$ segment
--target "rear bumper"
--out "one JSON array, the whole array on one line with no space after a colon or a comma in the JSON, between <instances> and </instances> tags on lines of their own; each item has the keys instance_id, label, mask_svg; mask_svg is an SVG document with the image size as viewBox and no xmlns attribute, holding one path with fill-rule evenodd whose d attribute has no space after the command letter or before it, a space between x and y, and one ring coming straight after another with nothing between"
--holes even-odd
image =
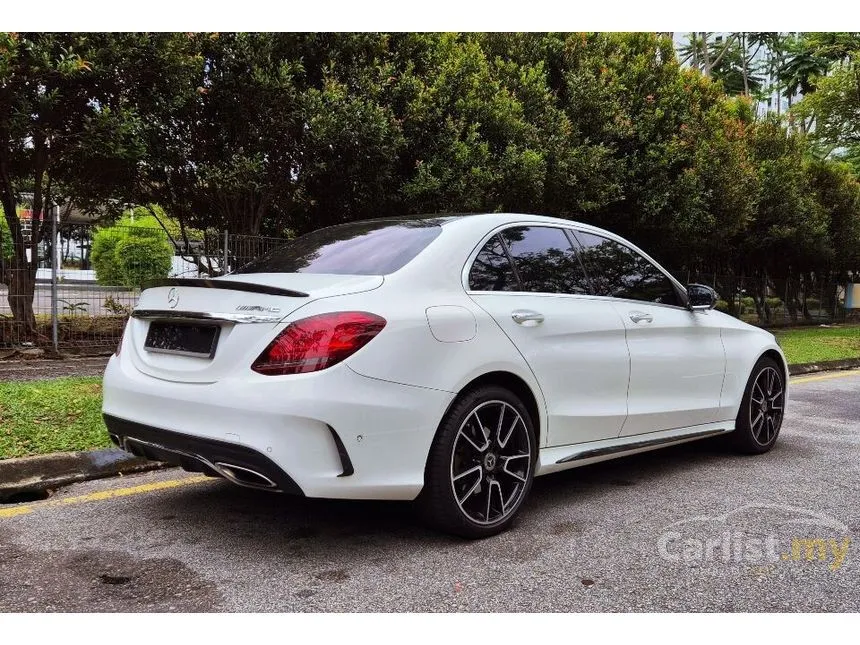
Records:
<instances>
[{"instance_id":1,"label":"rear bumper","mask_svg":"<svg viewBox=\"0 0 860 645\"><path fill-rule=\"evenodd\" d=\"M183 434L149 426L105 414L104 420L112 439L118 446L135 455L180 466L192 472L201 472L224 477L239 485L293 494L303 495L303 492L293 479L264 454L247 447L222 441Z\"/></svg>"},{"instance_id":2,"label":"rear bumper","mask_svg":"<svg viewBox=\"0 0 860 645\"><path fill-rule=\"evenodd\" d=\"M110 359L104 378L103 412L111 434L135 440L124 447L157 457L181 464L183 454L193 467L221 462L252 470L275 482L275 489L313 497L354 499L414 499L423 488L426 459L439 422L455 394L448 392L394 383L362 376L343 363L321 372L280 377L261 376L246 368L214 383L190 383L161 380L141 373L124 354Z\"/></svg>"}]
</instances>

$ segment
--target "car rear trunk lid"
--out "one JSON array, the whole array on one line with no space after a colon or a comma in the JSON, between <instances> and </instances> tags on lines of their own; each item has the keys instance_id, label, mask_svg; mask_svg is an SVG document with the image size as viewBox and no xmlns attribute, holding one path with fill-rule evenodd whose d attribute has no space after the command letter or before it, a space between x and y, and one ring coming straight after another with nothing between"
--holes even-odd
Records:
<instances>
[{"instance_id":1,"label":"car rear trunk lid","mask_svg":"<svg viewBox=\"0 0 860 645\"><path fill-rule=\"evenodd\" d=\"M144 374L165 380L198 383L213 383L238 370L250 369L251 363L274 336L275 329L282 320L306 304L325 297L368 291L382 286L383 276L368 276L294 273L290 274L247 274L210 279L192 280L175 279L159 281L158 285L144 290L127 328L129 354L135 368Z\"/></svg>"}]
</instances>

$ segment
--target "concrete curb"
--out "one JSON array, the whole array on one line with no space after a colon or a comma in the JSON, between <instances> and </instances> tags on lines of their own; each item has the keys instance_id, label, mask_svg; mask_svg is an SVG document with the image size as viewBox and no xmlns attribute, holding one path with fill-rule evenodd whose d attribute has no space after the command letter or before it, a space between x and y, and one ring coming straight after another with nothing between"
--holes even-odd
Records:
<instances>
[{"instance_id":1,"label":"concrete curb","mask_svg":"<svg viewBox=\"0 0 860 645\"><path fill-rule=\"evenodd\" d=\"M50 454L30 457L0 460L0 502L22 493L40 492L65 486L76 482L164 468L169 465L143 459L116 448L98 450Z\"/></svg>"},{"instance_id":2,"label":"concrete curb","mask_svg":"<svg viewBox=\"0 0 860 645\"><path fill-rule=\"evenodd\" d=\"M842 370L860 368L860 359L843 359L832 361L823 361L814 363L798 364L789 365L789 375L793 376L823 371Z\"/></svg>"}]
</instances>

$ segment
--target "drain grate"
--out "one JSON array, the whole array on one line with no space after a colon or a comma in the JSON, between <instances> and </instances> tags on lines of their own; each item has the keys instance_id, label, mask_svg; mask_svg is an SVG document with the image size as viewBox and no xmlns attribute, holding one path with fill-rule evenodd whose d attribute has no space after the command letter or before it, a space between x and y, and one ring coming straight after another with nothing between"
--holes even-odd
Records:
<instances>
[{"instance_id":1,"label":"drain grate","mask_svg":"<svg viewBox=\"0 0 860 645\"><path fill-rule=\"evenodd\" d=\"M27 503L45 500L49 498L51 491L47 490L30 490L28 491L22 491L6 495L0 495L0 505L7 505Z\"/></svg>"}]
</instances>

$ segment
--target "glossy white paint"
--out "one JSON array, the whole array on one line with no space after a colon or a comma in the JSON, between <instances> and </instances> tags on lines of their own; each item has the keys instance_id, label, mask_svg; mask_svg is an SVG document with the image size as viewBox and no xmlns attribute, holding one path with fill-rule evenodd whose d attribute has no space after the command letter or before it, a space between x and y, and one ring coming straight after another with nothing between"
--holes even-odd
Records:
<instances>
[{"instance_id":1,"label":"glossy white paint","mask_svg":"<svg viewBox=\"0 0 860 645\"><path fill-rule=\"evenodd\" d=\"M552 218L512 214L486 214L448 220L438 238L402 269L384 276L261 274L222 277L307 292L307 299L181 286L176 311L234 312L238 306L260 306L280 319L273 323L223 324L216 354L212 360L147 352L142 348L149 320L131 319L120 355L110 359L104 382L104 413L166 430L242 444L271 457L310 497L412 499L421 491L428 452L439 423L454 398L475 379L501 373L520 380L534 397L540 436L539 475L592 461L556 462L580 450L641 441L643 437L689 439L684 436L706 429L731 430L752 365L767 350L783 356L772 335L716 311L692 312L682 308L593 296L503 292L469 292L466 278L473 259L492 232L518 224L569 227L621 239L600 229ZM316 373L265 377L249 369L256 356L291 322L323 312L362 310L382 316L388 323L379 335L345 362ZM144 291L138 309L167 309L167 287ZM353 475L338 478L342 466L328 426L337 431L356 469ZM651 315L651 323L631 320L635 312Z\"/></svg>"},{"instance_id":2,"label":"glossy white paint","mask_svg":"<svg viewBox=\"0 0 860 645\"><path fill-rule=\"evenodd\" d=\"M630 360L622 321L610 301L573 296L494 292L472 294L473 299L494 318L523 355L540 385L546 401L548 422L548 445L561 445L617 437L627 417L627 403ZM531 321L517 324L512 315L515 311L528 311L542 314L544 320L539 323Z\"/></svg>"},{"instance_id":3,"label":"glossy white paint","mask_svg":"<svg viewBox=\"0 0 860 645\"><path fill-rule=\"evenodd\" d=\"M711 315L712 311L690 311L684 308L639 302L615 302L614 307L625 324L630 361L630 375L627 418L622 431L622 435L633 435L727 420L720 413L720 398L725 370L725 355L717 317Z\"/></svg>"},{"instance_id":4,"label":"glossy white paint","mask_svg":"<svg viewBox=\"0 0 860 645\"><path fill-rule=\"evenodd\" d=\"M427 320L431 333L438 342L452 343L467 342L475 337L477 330L477 324L474 314L468 309L462 306L446 305L428 307L426 311Z\"/></svg>"}]
</instances>

